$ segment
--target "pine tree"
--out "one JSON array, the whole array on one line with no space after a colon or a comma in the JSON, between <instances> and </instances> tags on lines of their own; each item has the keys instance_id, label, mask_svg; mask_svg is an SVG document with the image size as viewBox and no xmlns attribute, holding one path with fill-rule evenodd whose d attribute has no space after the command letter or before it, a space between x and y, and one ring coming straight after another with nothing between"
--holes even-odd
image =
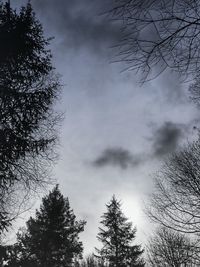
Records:
<instances>
[{"instance_id":1,"label":"pine tree","mask_svg":"<svg viewBox=\"0 0 200 267\"><path fill-rule=\"evenodd\" d=\"M27 228L25 231L18 234L18 255L21 255L19 262L20 267L32 266L37 267L71 267L75 259L82 256L83 247L81 241L79 241L79 235L84 229L85 221L77 221L73 211L70 207L69 200L62 195L57 185L49 194L49 195L43 198L41 207L36 212L36 218L30 218L27 222Z\"/></svg>"},{"instance_id":2,"label":"pine tree","mask_svg":"<svg viewBox=\"0 0 200 267\"><path fill-rule=\"evenodd\" d=\"M97 237L100 242L102 242L103 246L101 249L96 249L98 253L97 257L103 260L106 266L119 267L128 267L126 266L135 267L144 267L145 263L141 257L143 251L140 246L136 245L132 245L133 240L134 242L136 232L136 228L132 228L132 223L126 218L122 212L121 207L121 203L113 196L110 202L106 206L108 211L103 214L101 223L103 227L99 229L99 233Z\"/></svg>"}]
</instances>

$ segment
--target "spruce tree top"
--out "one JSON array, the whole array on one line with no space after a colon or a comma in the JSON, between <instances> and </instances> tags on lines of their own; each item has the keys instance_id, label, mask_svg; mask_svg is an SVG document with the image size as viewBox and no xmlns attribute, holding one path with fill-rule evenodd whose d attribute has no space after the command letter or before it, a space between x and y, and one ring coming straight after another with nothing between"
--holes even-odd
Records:
<instances>
[{"instance_id":1,"label":"spruce tree top","mask_svg":"<svg viewBox=\"0 0 200 267\"><path fill-rule=\"evenodd\" d=\"M121 203L117 200L115 196L113 196L110 202L106 205L107 211L102 215L102 219L100 223L103 226L99 228L99 233L97 237L102 244L103 245L101 249L97 249L98 256L103 262L109 266L118 267L125 267L129 266L136 267L144 267L144 261L139 257L142 255L143 251L140 246L134 245L133 244L134 239L136 234L136 228L132 228L132 223L128 221L128 220L123 213L121 209Z\"/></svg>"}]
</instances>

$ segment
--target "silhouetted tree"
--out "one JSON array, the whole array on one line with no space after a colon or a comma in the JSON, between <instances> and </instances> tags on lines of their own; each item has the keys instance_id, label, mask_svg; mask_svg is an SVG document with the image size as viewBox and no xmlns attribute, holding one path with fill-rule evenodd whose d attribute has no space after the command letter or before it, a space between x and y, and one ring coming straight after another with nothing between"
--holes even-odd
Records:
<instances>
[{"instance_id":1,"label":"silhouetted tree","mask_svg":"<svg viewBox=\"0 0 200 267\"><path fill-rule=\"evenodd\" d=\"M147 250L148 260L149 266L155 267L183 267L181 266L193 267L198 266L198 262L196 259L197 255L196 254L197 247L184 235L166 228L162 227L156 231L155 235L150 239Z\"/></svg>"},{"instance_id":2,"label":"silhouetted tree","mask_svg":"<svg viewBox=\"0 0 200 267\"><path fill-rule=\"evenodd\" d=\"M128 64L128 68L132 70L142 70L145 80L149 74L150 76L152 69L155 76L158 75L167 68L171 69L186 77L189 75L196 75L200 68L200 50L199 46L200 20L200 7L199 0L142 0L114 0L114 6L111 12L114 18L122 21L122 26L124 30L124 39L119 43L120 51L119 58Z\"/></svg>"},{"instance_id":3,"label":"silhouetted tree","mask_svg":"<svg viewBox=\"0 0 200 267\"><path fill-rule=\"evenodd\" d=\"M178 152L173 154L163 165L160 171L155 176L155 189L150 198L150 203L147 207L147 213L153 221L162 225L180 232L193 234L199 238L200 232L200 222L199 220L200 208L199 204L200 198L200 139L190 144L186 147Z\"/></svg>"},{"instance_id":4,"label":"silhouetted tree","mask_svg":"<svg viewBox=\"0 0 200 267\"><path fill-rule=\"evenodd\" d=\"M96 249L98 253L97 257L98 257L105 262L105 266L120 267L125 267L129 266L134 267L142 267L145 265L143 260L141 257L143 251L140 246L136 245L132 245L133 240L134 242L136 232L136 228L132 229L132 223L126 218L122 212L120 202L113 196L110 202L106 206L108 211L103 214L101 223L103 228L99 227L99 233L97 237L100 242L102 242L103 247L100 249Z\"/></svg>"},{"instance_id":5,"label":"silhouetted tree","mask_svg":"<svg viewBox=\"0 0 200 267\"><path fill-rule=\"evenodd\" d=\"M39 212L37 209L35 219L31 217L27 222L27 230L18 233L17 244L16 243L18 257L11 257L10 262L18 260L16 266L25 267L29 266L40 267L68 267L73 266L74 261L78 258L81 258L83 249L81 240L79 242L79 235L84 229L85 221L77 221L73 211L70 207L68 199L63 197L57 185L47 196L43 198ZM10 267L9 263L7 267Z\"/></svg>"},{"instance_id":6,"label":"silhouetted tree","mask_svg":"<svg viewBox=\"0 0 200 267\"><path fill-rule=\"evenodd\" d=\"M21 8L19 13L12 9L8 4L0 3L0 34L1 38L0 47L0 204L0 232L9 225L8 209L6 209L5 196L7 197L8 191L17 183L26 189L30 189L44 182L46 169L45 162L53 158L52 148L56 141L56 134L55 127L58 117L54 115L52 110L53 104L58 95L60 86L58 79L54 73L51 61L51 54L47 47L50 41L44 38L42 27L38 20L36 19L30 3L26 6Z\"/></svg>"}]
</instances>

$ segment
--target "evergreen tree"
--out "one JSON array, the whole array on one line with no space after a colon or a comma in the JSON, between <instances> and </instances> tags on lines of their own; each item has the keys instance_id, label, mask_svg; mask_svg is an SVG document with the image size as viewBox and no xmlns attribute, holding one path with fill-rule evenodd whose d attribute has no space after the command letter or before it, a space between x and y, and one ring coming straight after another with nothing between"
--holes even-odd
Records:
<instances>
[{"instance_id":1,"label":"evergreen tree","mask_svg":"<svg viewBox=\"0 0 200 267\"><path fill-rule=\"evenodd\" d=\"M10 208L6 208L6 204L7 195L11 187L17 183L29 189L33 186L40 185L44 180L44 170L45 164L41 165L44 159L47 160L51 157L52 146L55 142L56 138L55 129L55 124L57 116L53 116L52 106L58 95L60 86L51 63L51 54L47 47L50 41L44 38L42 26L36 18L30 3L26 6L21 8L19 13L11 8L8 3L3 3L0 1L0 34L1 38L0 47L0 204L0 230L4 230L9 224L9 216Z\"/></svg>"},{"instance_id":2,"label":"evergreen tree","mask_svg":"<svg viewBox=\"0 0 200 267\"><path fill-rule=\"evenodd\" d=\"M99 229L99 233L97 237L100 242L102 242L103 246L101 249L96 249L98 253L97 257L103 260L106 266L119 267L128 267L126 266L135 267L143 267L145 264L141 256L143 252L140 246L136 245L132 245L132 243L135 238L136 228L132 229L132 223L126 218L122 212L121 207L121 203L113 196L110 202L106 206L108 211L103 214L101 223L103 227Z\"/></svg>"},{"instance_id":3,"label":"evergreen tree","mask_svg":"<svg viewBox=\"0 0 200 267\"><path fill-rule=\"evenodd\" d=\"M62 195L57 185L49 194L48 196L44 197L40 209L36 211L36 218L30 218L27 222L27 228L25 231L18 234L18 240L17 244L18 248L19 262L17 266L24 267L28 266L41 267L68 267L73 265L74 261L82 257L83 246L81 241L79 241L79 235L84 229L85 221L77 221L73 211L70 207L68 199Z\"/></svg>"}]
</instances>

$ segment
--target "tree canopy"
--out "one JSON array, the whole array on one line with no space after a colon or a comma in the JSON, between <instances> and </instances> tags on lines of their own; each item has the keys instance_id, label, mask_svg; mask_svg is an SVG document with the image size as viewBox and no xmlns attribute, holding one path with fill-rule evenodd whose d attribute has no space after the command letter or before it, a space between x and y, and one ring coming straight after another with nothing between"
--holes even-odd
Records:
<instances>
[{"instance_id":1,"label":"tree canopy","mask_svg":"<svg viewBox=\"0 0 200 267\"><path fill-rule=\"evenodd\" d=\"M122 22L122 27L124 31L124 37L119 43L120 52L119 55L119 59L127 63L129 70L140 70L144 76L143 79L155 77L168 68L178 72L182 77L187 78L192 76L196 76L199 72L200 66L200 50L199 46L200 22L200 7L199 0L119 0L115 0L113 9L111 11L113 18Z\"/></svg>"},{"instance_id":2,"label":"tree canopy","mask_svg":"<svg viewBox=\"0 0 200 267\"><path fill-rule=\"evenodd\" d=\"M173 154L163 165L160 171L155 174L155 189L151 196L150 202L147 208L148 214L153 221L162 225L180 232L193 234L199 236L200 234L199 212L200 188L200 181L199 177L200 169L200 163L199 159L200 155L200 140L197 140L178 152Z\"/></svg>"},{"instance_id":3,"label":"tree canopy","mask_svg":"<svg viewBox=\"0 0 200 267\"><path fill-rule=\"evenodd\" d=\"M102 227L99 228L99 232L97 238L101 242L103 246L101 249L97 249L97 253L98 253L97 257L103 261L106 266L121 267L125 267L129 266L134 267L142 267L145 265L143 259L141 258L143 251L139 245L133 245L132 242L134 241L136 233L136 228L132 228L132 223L127 221L128 220L124 215L121 209L121 205L114 195L110 202L106 205L107 211L102 215L102 219L101 223Z\"/></svg>"},{"instance_id":4,"label":"tree canopy","mask_svg":"<svg viewBox=\"0 0 200 267\"><path fill-rule=\"evenodd\" d=\"M59 94L60 88L59 81L54 72L51 60L51 54L48 48L49 40L44 37L42 26L36 18L30 3L20 9L19 13L11 8L8 3L0 3L0 33L1 37L0 48L0 145L0 199L1 203L0 212L0 231L4 229L8 226L9 222L8 210L4 201L7 196L16 184L20 185L25 189L30 189L43 183L46 177L46 162L54 158L55 155L52 150L57 138L55 125L58 121L57 115L53 113L53 105Z\"/></svg>"},{"instance_id":5,"label":"tree canopy","mask_svg":"<svg viewBox=\"0 0 200 267\"><path fill-rule=\"evenodd\" d=\"M84 229L85 221L77 221L73 211L70 207L69 200L62 195L57 185L47 196L43 198L42 203L39 210L36 211L36 218L31 217L27 222L27 228L18 233L17 243L13 247L12 253L16 251L8 260L9 264L8 267L13 265L9 265L14 262L14 266L25 267L29 266L40 267L45 267L49 266L54 267L69 267L73 265L76 260L82 257L83 248L82 243L79 239L79 235Z\"/></svg>"},{"instance_id":6,"label":"tree canopy","mask_svg":"<svg viewBox=\"0 0 200 267\"><path fill-rule=\"evenodd\" d=\"M198 266L199 262L196 258L197 249L194 242L193 242L186 236L180 233L164 227L160 227L153 235L150 240L147 248L148 262L151 267L165 267L172 266L177 267L186 266L190 267L194 266Z\"/></svg>"}]
</instances>

